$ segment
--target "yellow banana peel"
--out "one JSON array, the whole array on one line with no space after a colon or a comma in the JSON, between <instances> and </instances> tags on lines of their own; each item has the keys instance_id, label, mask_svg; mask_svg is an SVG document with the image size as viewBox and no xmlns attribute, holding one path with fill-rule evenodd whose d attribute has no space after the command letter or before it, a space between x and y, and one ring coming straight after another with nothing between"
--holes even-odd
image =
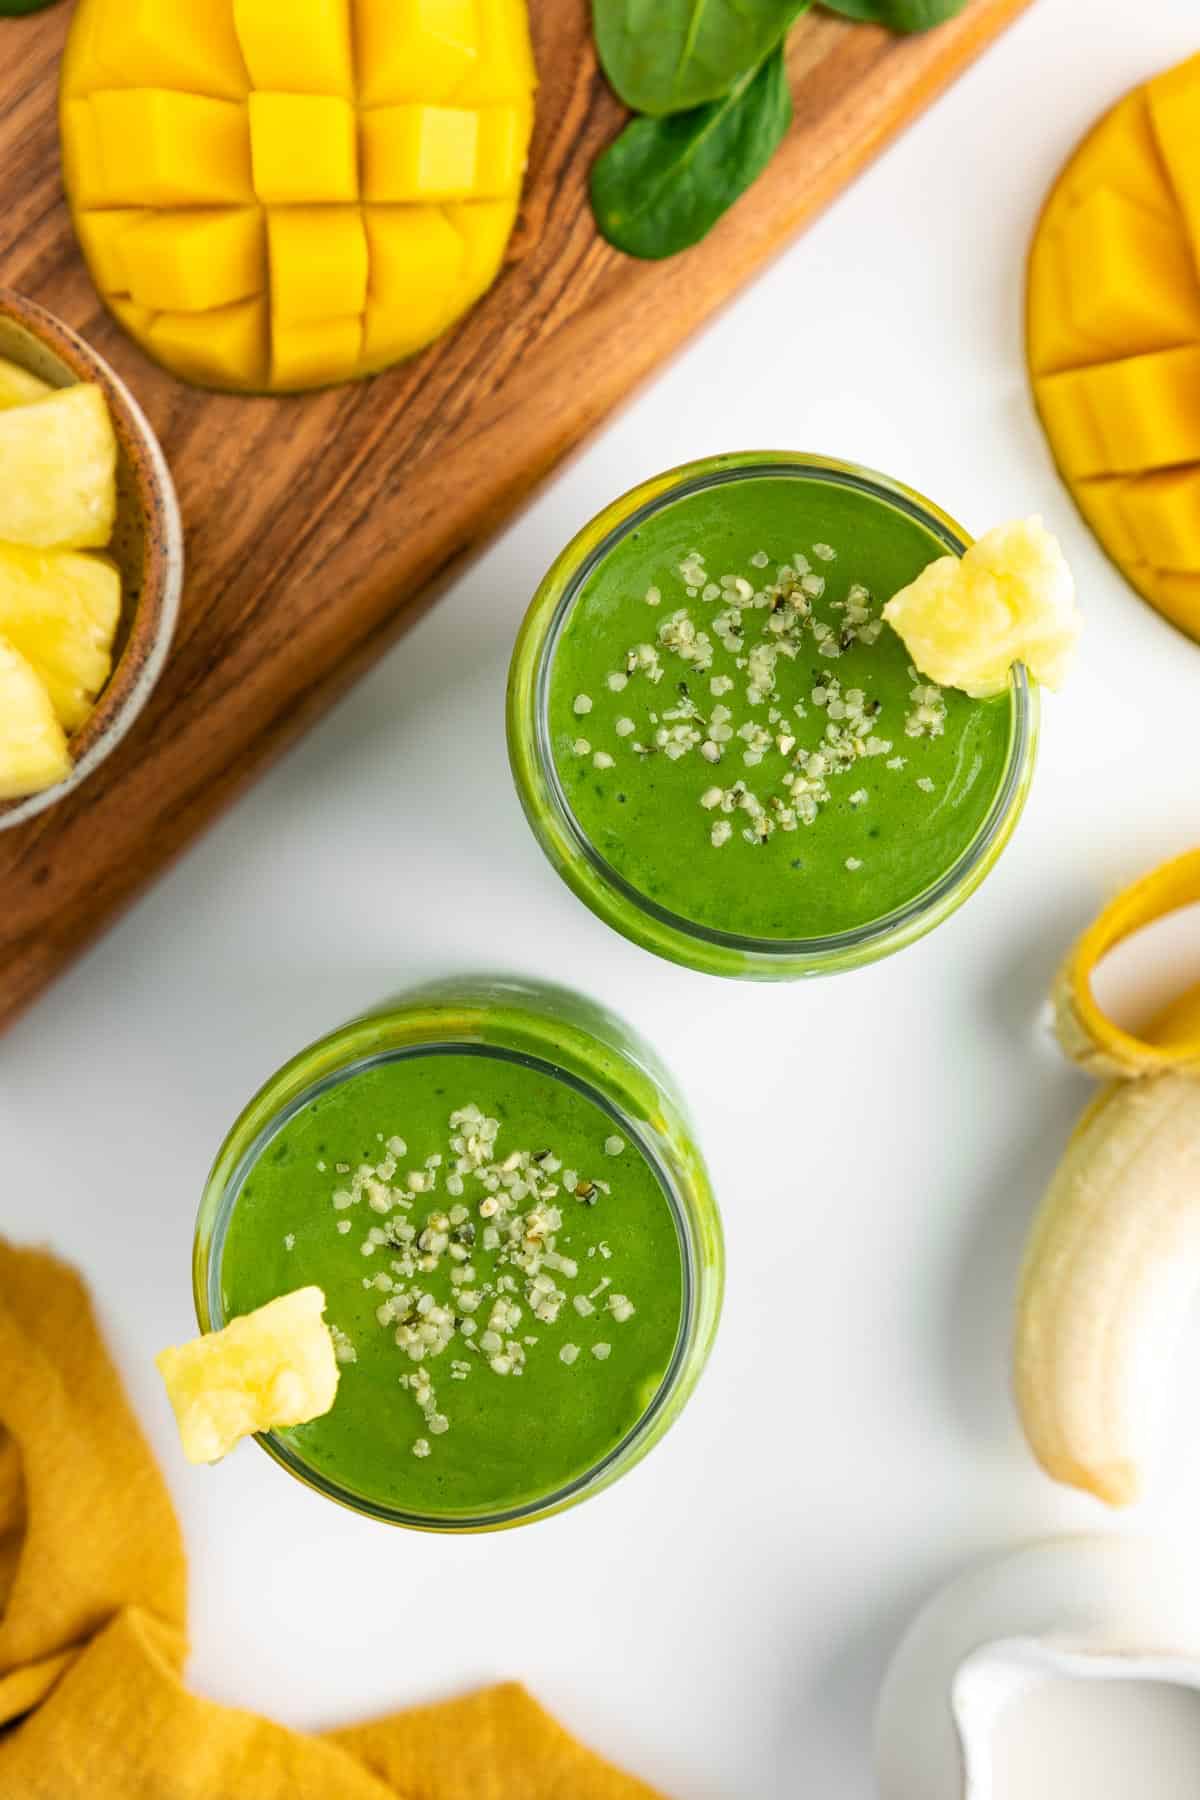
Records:
<instances>
[{"instance_id":1,"label":"yellow banana peel","mask_svg":"<svg viewBox=\"0 0 1200 1800\"><path fill-rule=\"evenodd\" d=\"M1161 1436L1163 1371L1200 1284L1200 984L1181 994L1140 1036L1121 1029L1101 1010L1092 991L1092 973L1109 950L1136 931L1200 899L1200 850L1168 862L1117 897L1075 944L1058 974L1053 993L1057 1036L1067 1055L1091 1073L1111 1079L1080 1120L1038 1210L1027 1245L1019 1284L1013 1379L1019 1414L1030 1449L1049 1475L1117 1507L1138 1499Z\"/></svg>"},{"instance_id":2,"label":"yellow banana peel","mask_svg":"<svg viewBox=\"0 0 1200 1800\"><path fill-rule=\"evenodd\" d=\"M1200 849L1166 863L1129 887L1108 905L1074 945L1057 974L1052 993L1056 1035L1067 1056L1091 1073L1101 1077L1138 1078L1163 1072L1200 1075L1200 985L1181 995L1141 1037L1126 1031L1109 1018L1095 1000L1091 979L1098 964L1121 941L1174 911L1200 901Z\"/></svg>"}]
</instances>

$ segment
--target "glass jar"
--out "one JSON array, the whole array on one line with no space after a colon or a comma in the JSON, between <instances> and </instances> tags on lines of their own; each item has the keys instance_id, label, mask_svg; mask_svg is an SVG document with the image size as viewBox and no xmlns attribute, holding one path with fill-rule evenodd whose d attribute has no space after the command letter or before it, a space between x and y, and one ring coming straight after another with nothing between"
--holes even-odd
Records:
<instances>
[{"instance_id":1,"label":"glass jar","mask_svg":"<svg viewBox=\"0 0 1200 1800\"><path fill-rule=\"evenodd\" d=\"M918 494L875 472L831 459L789 452L747 452L704 459L653 478L616 500L587 525L561 553L538 588L521 629L511 663L507 707L508 748L515 782L526 817L549 860L568 885L599 917L635 943L680 964L713 974L758 979L792 979L853 968L888 955L924 935L962 905L992 868L1016 826L1033 776L1038 728L1038 692L1020 665L1011 672L1006 756L989 812L967 847L926 889L882 918L812 939L752 938L711 928L672 912L630 884L602 855L573 814L555 763L549 724L549 693L555 651L571 609L593 573L614 548L671 503L706 490L747 479L800 477L868 495L923 527L946 553L961 557L972 541L957 523Z\"/></svg>"},{"instance_id":2,"label":"glass jar","mask_svg":"<svg viewBox=\"0 0 1200 1800\"><path fill-rule=\"evenodd\" d=\"M558 1512L602 1490L639 1462L677 1419L697 1383L714 1340L724 1288L723 1232L708 1176L675 1087L651 1051L627 1026L593 1003L559 988L481 977L440 982L391 1002L339 1029L300 1053L267 1082L238 1119L220 1150L205 1189L197 1223L193 1268L195 1306L202 1331L219 1330L226 1322L221 1263L226 1237L245 1180L283 1126L319 1094L382 1061L440 1051L494 1056L515 1061L569 1085L605 1112L619 1135L640 1150L669 1206L681 1254L682 1304L678 1333L666 1374L634 1427L602 1460L556 1490L511 1507L473 1514L404 1512L343 1484L306 1463L294 1444L275 1432L262 1434L258 1441L276 1461L309 1487L355 1510L390 1523L433 1531L484 1531L523 1524Z\"/></svg>"}]
</instances>

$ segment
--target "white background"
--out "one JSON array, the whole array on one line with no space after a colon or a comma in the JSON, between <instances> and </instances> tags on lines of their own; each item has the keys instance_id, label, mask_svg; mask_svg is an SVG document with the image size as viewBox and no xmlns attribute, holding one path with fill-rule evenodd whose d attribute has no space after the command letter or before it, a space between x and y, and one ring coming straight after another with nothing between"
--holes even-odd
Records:
<instances>
[{"instance_id":1,"label":"white background","mask_svg":"<svg viewBox=\"0 0 1200 1800\"><path fill-rule=\"evenodd\" d=\"M1031 12L559 479L337 712L0 1044L0 1224L20 1240L46 1241L81 1264L184 1519L192 1564L193 1682L206 1693L316 1728L516 1675L584 1737L682 1800L868 1800L870 1709L890 1646L921 1595L975 1555L1053 1530L1109 1524L1098 1505L1051 1487L1024 1454L1006 1392L1010 1294L1025 1223L1089 1087L1048 1045L1040 1003L1062 948L1116 886L1200 837L1196 771L1200 652L1138 602L1094 546L1056 481L1031 410L1020 350L1022 262L1040 197L1083 128L1126 87L1198 47L1195 0L1036 0ZM664 1446L609 1495L531 1531L446 1542L388 1531L311 1497L250 1445L211 1472L184 1466L151 1357L192 1332L189 1257L194 1211L209 1161L238 1108L279 1062L316 1035L413 978L482 966L573 980L628 1016L659 1048L689 1095L725 1213L731 1279L718 1349L692 1406ZM824 983L760 988L676 971L606 931L557 881L523 825L502 754L502 690L510 644L527 599L554 552L603 502L659 468L712 451L784 445L854 458L912 482L975 530L1039 508L1068 547L1089 623L1082 664L1065 695L1047 702L1041 766L1019 834L976 899L932 937L886 964ZM1190 1526L1200 1497L1199 1434L1186 1417L1145 1524Z\"/></svg>"}]
</instances>

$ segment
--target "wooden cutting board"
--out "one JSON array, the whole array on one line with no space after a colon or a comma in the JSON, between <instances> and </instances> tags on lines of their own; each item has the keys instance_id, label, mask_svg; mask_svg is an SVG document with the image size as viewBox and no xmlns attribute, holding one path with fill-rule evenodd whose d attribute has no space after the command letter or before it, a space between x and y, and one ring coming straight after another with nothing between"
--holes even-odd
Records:
<instances>
[{"instance_id":1,"label":"wooden cutting board","mask_svg":"<svg viewBox=\"0 0 1200 1800\"><path fill-rule=\"evenodd\" d=\"M102 310L75 247L60 189L55 112L56 72L71 9L0 21L0 163L6 178L0 219L0 279L55 311L107 355L144 405L172 465L185 520L188 566L182 620L170 663L153 701L126 742L74 796L22 828L0 833L0 1030L421 613L452 568L508 517L564 455L778 250L1027 5L1030 0L973 0L954 22L910 40L815 12L794 29L788 51L797 122L766 174L701 247L663 264L636 263L615 253L596 236L586 198L586 171L623 117L595 65L586 0L532 0L541 87L525 207L499 284L460 328L419 358L364 385L284 400L220 397L184 387L145 359Z\"/></svg>"}]
</instances>

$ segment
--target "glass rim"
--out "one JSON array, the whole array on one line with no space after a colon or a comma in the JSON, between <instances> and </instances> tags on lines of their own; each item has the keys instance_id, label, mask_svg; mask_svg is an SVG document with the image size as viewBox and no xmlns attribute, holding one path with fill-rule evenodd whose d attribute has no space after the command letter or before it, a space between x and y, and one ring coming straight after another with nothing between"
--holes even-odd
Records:
<instances>
[{"instance_id":1,"label":"glass rim","mask_svg":"<svg viewBox=\"0 0 1200 1800\"><path fill-rule=\"evenodd\" d=\"M812 937L764 938L712 928L660 905L621 875L596 849L568 802L549 736L549 690L555 652L570 612L590 577L616 545L668 504L710 488L750 478L808 478L864 492L895 506L935 535L951 554L961 557L974 540L953 518L916 491L879 472L857 464L804 452L750 451L720 455L684 464L631 488L584 526L565 547L537 588L528 616L535 633L532 642L519 641L513 664L532 654L536 658L525 724L559 831L603 887L661 928L686 942L750 957L763 964L833 960L905 933L948 903L960 889L968 890L1004 834L1023 788L1036 740L1037 709L1035 689L1023 664L1012 666L1009 688L1010 730L1003 776L986 817L969 844L936 881L881 917L841 931Z\"/></svg>"},{"instance_id":2,"label":"glass rim","mask_svg":"<svg viewBox=\"0 0 1200 1800\"><path fill-rule=\"evenodd\" d=\"M243 1182L275 1136L313 1097L380 1063L421 1055L462 1054L489 1056L521 1064L568 1085L600 1108L637 1149L650 1169L671 1213L679 1243L682 1290L679 1324L669 1363L650 1403L614 1447L567 1482L545 1494L514 1505L463 1515L410 1512L357 1493L311 1465L275 1432L255 1433L255 1441L286 1471L310 1489L356 1513L396 1526L438 1534L475 1533L518 1526L562 1510L604 1483L649 1436L685 1378L692 1341L699 1321L700 1249L678 1175L653 1146L617 1094L528 1050L448 1034L350 1055L301 1088L291 1084L298 1067L307 1057L353 1035L358 1019L323 1038L291 1060L263 1085L232 1126L210 1173L198 1216L193 1257L193 1299L201 1331L218 1330L226 1323L220 1285L222 1252ZM276 1091L287 1089L287 1094L240 1149L231 1169L223 1171L229 1149Z\"/></svg>"}]
</instances>

